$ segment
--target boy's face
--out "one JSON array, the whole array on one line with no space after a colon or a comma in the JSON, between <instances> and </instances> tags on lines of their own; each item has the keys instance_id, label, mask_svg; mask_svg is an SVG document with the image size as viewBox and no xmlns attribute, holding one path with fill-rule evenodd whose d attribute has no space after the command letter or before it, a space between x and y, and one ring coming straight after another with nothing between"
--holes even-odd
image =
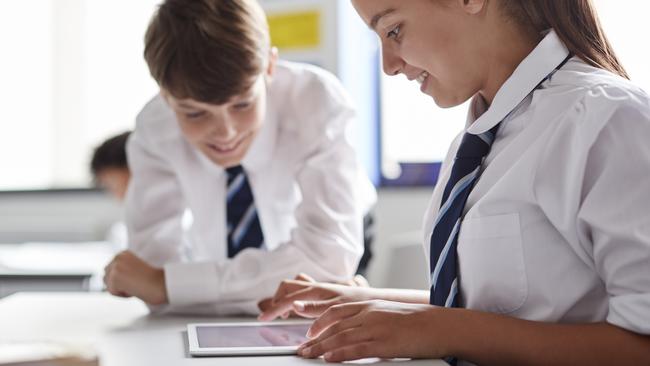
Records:
<instances>
[{"instance_id":1,"label":"boy's face","mask_svg":"<svg viewBox=\"0 0 650 366\"><path fill-rule=\"evenodd\" d=\"M236 95L223 105L208 104L191 99L177 99L163 89L163 95L175 113L181 129L186 139L212 161L221 167L228 168L240 164L261 128L265 118L266 106L266 74L259 76L252 87L241 95Z\"/></svg>"}]
</instances>

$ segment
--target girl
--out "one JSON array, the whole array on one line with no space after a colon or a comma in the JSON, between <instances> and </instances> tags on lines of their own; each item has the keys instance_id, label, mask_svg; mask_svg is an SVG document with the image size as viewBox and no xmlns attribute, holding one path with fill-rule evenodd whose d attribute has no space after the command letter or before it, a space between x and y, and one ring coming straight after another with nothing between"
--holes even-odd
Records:
<instances>
[{"instance_id":1,"label":"girl","mask_svg":"<svg viewBox=\"0 0 650 366\"><path fill-rule=\"evenodd\" d=\"M268 320L291 310L305 316L319 316L309 332L313 339L299 348L299 355L337 361L375 357L448 358L451 363L556 365L597 364L650 364L650 200L647 189L650 181L650 98L631 83L605 37L590 0L352 0L357 12L381 39L385 73L392 75L402 74L421 83L421 89L443 107L455 106L472 97L466 130L452 143L425 219L425 245L430 255L431 291L388 290L286 280L275 293L273 308L260 315Z\"/></svg>"}]
</instances>

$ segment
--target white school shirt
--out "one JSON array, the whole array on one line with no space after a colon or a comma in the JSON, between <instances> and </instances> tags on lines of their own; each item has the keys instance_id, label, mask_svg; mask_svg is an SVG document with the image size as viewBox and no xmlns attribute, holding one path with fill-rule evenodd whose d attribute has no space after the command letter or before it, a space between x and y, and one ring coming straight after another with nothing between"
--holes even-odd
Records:
<instances>
[{"instance_id":1,"label":"white school shirt","mask_svg":"<svg viewBox=\"0 0 650 366\"><path fill-rule=\"evenodd\" d=\"M650 99L646 93L623 78L593 67L574 57L529 97L525 96L568 55L568 51L552 30L519 66L498 92L489 108L478 97L472 101L467 126L469 133L478 134L491 129L511 111L515 110L502 124L490 153L484 162L482 175L468 198L458 240L458 258L461 301L466 308L508 315L528 320L559 323L587 323L604 321L640 334L650 334L650 142ZM440 206L442 192L451 172L452 161L458 149L462 133L453 143L441 169L440 183L436 187L425 220L425 245L427 258L434 219Z\"/></svg>"},{"instance_id":2,"label":"white school shirt","mask_svg":"<svg viewBox=\"0 0 650 366\"><path fill-rule=\"evenodd\" d=\"M359 164L347 133L356 118L350 99L334 76L315 67L279 61L273 80L268 87L267 114L263 125L242 162L250 183L264 236L264 249L245 249L232 259L227 258L226 204L225 197L227 174L184 139L174 114L161 97L157 96L147 104L138 116L134 134L129 140L127 149L132 178L127 197L126 207L130 249L150 264L164 268L169 305L153 309L159 311L224 314L257 312L257 301L273 294L281 280L294 277L302 271L322 281L342 281L354 274L363 251L362 217L376 200L375 190ZM187 208L194 220L188 230L182 230L182 215Z\"/></svg>"}]
</instances>

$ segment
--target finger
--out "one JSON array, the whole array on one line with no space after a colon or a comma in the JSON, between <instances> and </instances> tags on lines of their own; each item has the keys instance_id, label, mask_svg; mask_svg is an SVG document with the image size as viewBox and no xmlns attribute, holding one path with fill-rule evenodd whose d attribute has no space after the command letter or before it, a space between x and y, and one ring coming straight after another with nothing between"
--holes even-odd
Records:
<instances>
[{"instance_id":1,"label":"finger","mask_svg":"<svg viewBox=\"0 0 650 366\"><path fill-rule=\"evenodd\" d=\"M345 346L337 349L330 350L324 353L324 359L328 362L339 362L350 361L374 357L379 357L381 350L379 343L368 341Z\"/></svg>"},{"instance_id":2,"label":"finger","mask_svg":"<svg viewBox=\"0 0 650 366\"><path fill-rule=\"evenodd\" d=\"M321 342L328 338L340 333L363 326L363 321L360 315L355 315L357 316L350 317L334 323L315 338L315 342Z\"/></svg>"},{"instance_id":3,"label":"finger","mask_svg":"<svg viewBox=\"0 0 650 366\"><path fill-rule=\"evenodd\" d=\"M293 301L293 310L299 315L306 318L315 318L320 316L328 309L333 306L341 303L340 297L337 297L332 299L319 301Z\"/></svg>"},{"instance_id":4,"label":"finger","mask_svg":"<svg viewBox=\"0 0 650 366\"><path fill-rule=\"evenodd\" d=\"M311 326L307 334L310 339L318 336L324 331L335 323L342 320L359 314L366 305L363 303L350 303L346 304L335 305L326 310Z\"/></svg>"},{"instance_id":5,"label":"finger","mask_svg":"<svg viewBox=\"0 0 650 366\"><path fill-rule=\"evenodd\" d=\"M357 274L353 279L354 282L356 286L363 287L370 287L370 285L367 279L363 276L359 274Z\"/></svg>"},{"instance_id":6,"label":"finger","mask_svg":"<svg viewBox=\"0 0 650 366\"><path fill-rule=\"evenodd\" d=\"M309 347L299 348L298 354L303 357L310 358L320 357L326 353L342 348L357 344L371 341L371 339L367 332L358 328L351 328L333 335L313 344Z\"/></svg>"},{"instance_id":7,"label":"finger","mask_svg":"<svg viewBox=\"0 0 650 366\"><path fill-rule=\"evenodd\" d=\"M301 273L297 275L295 279L296 280L307 282L315 283L317 281L310 276L304 273Z\"/></svg>"},{"instance_id":8,"label":"finger","mask_svg":"<svg viewBox=\"0 0 650 366\"><path fill-rule=\"evenodd\" d=\"M257 305L261 312L265 312L266 311L272 307L272 303L271 305L272 299L270 298L266 298L261 300L260 300Z\"/></svg>"},{"instance_id":9,"label":"finger","mask_svg":"<svg viewBox=\"0 0 650 366\"><path fill-rule=\"evenodd\" d=\"M272 298L274 303L280 301L287 296L297 291L300 291L307 288L310 288L313 284L309 282L298 280L284 280L280 285Z\"/></svg>"},{"instance_id":10,"label":"finger","mask_svg":"<svg viewBox=\"0 0 650 366\"><path fill-rule=\"evenodd\" d=\"M323 295L319 293L322 289L318 288L306 288L299 291L296 291L280 301L272 303L271 307L258 316L259 321L270 321L293 309L293 302L299 300L312 300L321 299Z\"/></svg>"}]
</instances>

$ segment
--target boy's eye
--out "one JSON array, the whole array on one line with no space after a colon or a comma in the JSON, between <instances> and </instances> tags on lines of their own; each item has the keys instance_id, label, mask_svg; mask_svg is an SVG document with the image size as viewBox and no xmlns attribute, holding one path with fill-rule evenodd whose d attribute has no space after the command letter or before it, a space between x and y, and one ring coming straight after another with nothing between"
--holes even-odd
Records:
<instances>
[{"instance_id":1,"label":"boy's eye","mask_svg":"<svg viewBox=\"0 0 650 366\"><path fill-rule=\"evenodd\" d=\"M397 26L395 27L387 33L387 38L391 39L395 39L399 36L400 30L400 26Z\"/></svg>"},{"instance_id":2,"label":"boy's eye","mask_svg":"<svg viewBox=\"0 0 650 366\"><path fill-rule=\"evenodd\" d=\"M194 119L194 118L198 118L204 115L205 113L205 111L199 111L201 112L187 113L185 114L187 118Z\"/></svg>"}]
</instances>

